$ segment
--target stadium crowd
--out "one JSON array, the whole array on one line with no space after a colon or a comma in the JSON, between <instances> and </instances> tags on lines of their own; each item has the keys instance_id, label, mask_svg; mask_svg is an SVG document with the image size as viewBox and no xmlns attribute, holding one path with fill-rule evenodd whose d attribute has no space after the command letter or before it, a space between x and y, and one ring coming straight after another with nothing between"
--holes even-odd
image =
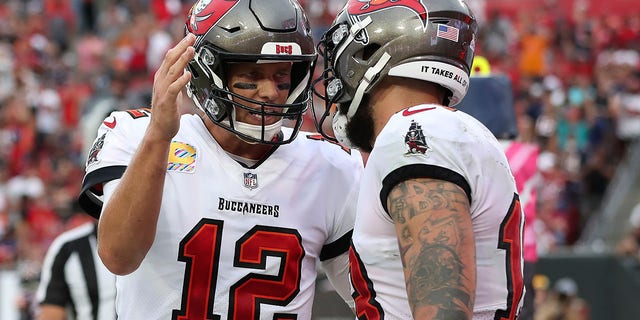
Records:
<instances>
[{"instance_id":1,"label":"stadium crowd","mask_svg":"<svg viewBox=\"0 0 640 320\"><path fill-rule=\"evenodd\" d=\"M18 269L26 294L22 307L26 315L30 312L28 292L37 285L42 259L50 243L58 234L89 219L76 204L84 168L84 161L98 125L111 110L149 106L153 75L168 48L183 36L184 15L193 1L168 0L1 0L0 5L0 270ZM640 7L620 14L589 14L585 7L577 5L569 12L554 10L552 5L542 5L525 14L485 10L480 12L481 32L477 51L491 62L492 72L506 73L512 81L521 140L538 144L540 151L538 162L540 173L536 230L539 254L543 254L576 242L588 217L598 214L599 204L629 141L640 136ZM345 1L307 0L302 2L310 16L316 40ZM306 119L306 130L314 130L311 119Z\"/></svg>"}]
</instances>

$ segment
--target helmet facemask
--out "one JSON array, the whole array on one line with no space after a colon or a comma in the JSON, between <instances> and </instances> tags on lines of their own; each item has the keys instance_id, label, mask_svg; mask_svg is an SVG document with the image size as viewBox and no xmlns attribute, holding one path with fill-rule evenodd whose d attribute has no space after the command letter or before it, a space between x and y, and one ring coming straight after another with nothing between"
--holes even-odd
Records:
<instances>
[{"instance_id":1,"label":"helmet facemask","mask_svg":"<svg viewBox=\"0 0 640 320\"><path fill-rule=\"evenodd\" d=\"M340 23L334 22L334 25L324 34L317 47L320 56L323 57L324 67L322 75L314 81L312 86L314 94L324 100L325 104L325 110L319 120L314 116L317 130L327 139L332 141L341 143L349 147L355 147L347 136L347 122L355 115L358 108L364 97L364 91L361 90L355 94L349 94L345 88L343 82L343 76L340 75L337 68L334 68L336 60L350 43L361 36L360 32L371 22L371 18L363 21L354 23L350 25L344 21ZM323 128L324 123L330 114L334 104L337 106L332 120L332 129L334 136L327 134ZM378 74L372 74L372 79L364 79L361 83L363 88L368 86L371 82L365 82L368 80L375 80ZM322 81L324 93L319 92L317 86ZM336 19L336 21L345 16L344 14L340 14Z\"/></svg>"}]
</instances>

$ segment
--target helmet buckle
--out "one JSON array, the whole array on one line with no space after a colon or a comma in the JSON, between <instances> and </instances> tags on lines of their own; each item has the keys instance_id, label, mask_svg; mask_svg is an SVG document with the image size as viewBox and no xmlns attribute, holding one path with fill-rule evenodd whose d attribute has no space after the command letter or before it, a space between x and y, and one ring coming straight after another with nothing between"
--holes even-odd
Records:
<instances>
[{"instance_id":1,"label":"helmet buckle","mask_svg":"<svg viewBox=\"0 0 640 320\"><path fill-rule=\"evenodd\" d=\"M326 91L328 98L332 99L338 95L342 89L343 87L342 81L340 79L334 78L336 79L331 80L329 84L327 85L327 89Z\"/></svg>"},{"instance_id":2,"label":"helmet buckle","mask_svg":"<svg viewBox=\"0 0 640 320\"><path fill-rule=\"evenodd\" d=\"M332 35L332 41L335 47L336 44L337 45L348 35L349 31L348 27L344 24L340 24L337 29Z\"/></svg>"},{"instance_id":3,"label":"helmet buckle","mask_svg":"<svg viewBox=\"0 0 640 320\"><path fill-rule=\"evenodd\" d=\"M216 59L214 54L209 51L208 49L204 48L202 50L202 61L209 66L214 64Z\"/></svg>"}]
</instances>

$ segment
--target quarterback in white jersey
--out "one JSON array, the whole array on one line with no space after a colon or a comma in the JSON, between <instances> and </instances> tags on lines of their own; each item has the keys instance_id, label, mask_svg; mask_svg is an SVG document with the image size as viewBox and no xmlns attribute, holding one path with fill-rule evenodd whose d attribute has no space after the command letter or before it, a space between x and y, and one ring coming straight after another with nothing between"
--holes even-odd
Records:
<instances>
[{"instance_id":1,"label":"quarterback in white jersey","mask_svg":"<svg viewBox=\"0 0 640 320\"><path fill-rule=\"evenodd\" d=\"M119 317L126 319L172 319L201 319L217 315L224 319L270 319L296 316L300 319L309 319L315 286L317 260L330 261L346 258L353 222L354 208L362 162L359 153L319 139L318 135L301 132L291 144L277 148L268 158L252 167L247 167L234 160L210 137L200 117L196 115L182 115L180 130L171 143L163 199L154 242L145 259L135 272L117 278L117 308ZM89 197L96 199L95 194L105 182L120 178L140 142L152 115L148 109L113 112L102 124L88 160L83 189L83 203L92 204ZM84 206L94 214L99 214L99 201L92 206ZM108 196L116 186L108 182L103 191Z\"/></svg>"},{"instance_id":2,"label":"quarterback in white jersey","mask_svg":"<svg viewBox=\"0 0 640 320\"><path fill-rule=\"evenodd\" d=\"M325 111L318 124L319 128L337 103L332 126L335 139L344 144L370 153L361 182L350 256L350 275L358 319L433 319L516 320L524 293L522 243L524 220L514 179L502 148L491 132L473 117L453 108L467 93L477 34L477 21L465 1L453 0L368 2L349 0L322 38L318 49L326 62L322 77L325 89L323 94L314 91L326 101ZM332 135L322 132L328 139Z\"/></svg>"},{"instance_id":3,"label":"quarterback in white jersey","mask_svg":"<svg viewBox=\"0 0 640 320\"><path fill-rule=\"evenodd\" d=\"M118 275L116 303L118 317L124 319L200 320L205 319L311 319L317 265L320 261L329 279L344 300L352 306L348 276L348 253L363 160L359 153L326 141L319 134L299 133L303 115L311 101L309 86L317 55L306 16L297 2L289 0L252 1L248 0L200 0L192 7L185 24L186 36L167 53L154 78L151 108L114 112L102 124L87 161L81 202L88 211L99 217L98 236L98 254L108 269ZM194 114L179 114L193 104L197 109ZM282 127L285 119L289 120L289 128Z\"/></svg>"}]
</instances>

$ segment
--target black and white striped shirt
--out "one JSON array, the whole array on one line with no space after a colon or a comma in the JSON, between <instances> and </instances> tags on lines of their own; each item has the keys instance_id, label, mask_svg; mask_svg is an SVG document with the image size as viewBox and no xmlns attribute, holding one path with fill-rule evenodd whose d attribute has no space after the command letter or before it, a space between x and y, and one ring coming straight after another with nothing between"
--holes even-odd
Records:
<instances>
[{"instance_id":1,"label":"black and white striped shirt","mask_svg":"<svg viewBox=\"0 0 640 320\"><path fill-rule=\"evenodd\" d=\"M48 250L44 260L40 281L36 294L36 298L39 305L48 304L57 305L66 308L68 314L76 315L74 319L101 320L111 320L116 319L115 310L115 276L106 269L97 254L96 237L96 223L87 223L63 233L54 240Z\"/></svg>"}]
</instances>

